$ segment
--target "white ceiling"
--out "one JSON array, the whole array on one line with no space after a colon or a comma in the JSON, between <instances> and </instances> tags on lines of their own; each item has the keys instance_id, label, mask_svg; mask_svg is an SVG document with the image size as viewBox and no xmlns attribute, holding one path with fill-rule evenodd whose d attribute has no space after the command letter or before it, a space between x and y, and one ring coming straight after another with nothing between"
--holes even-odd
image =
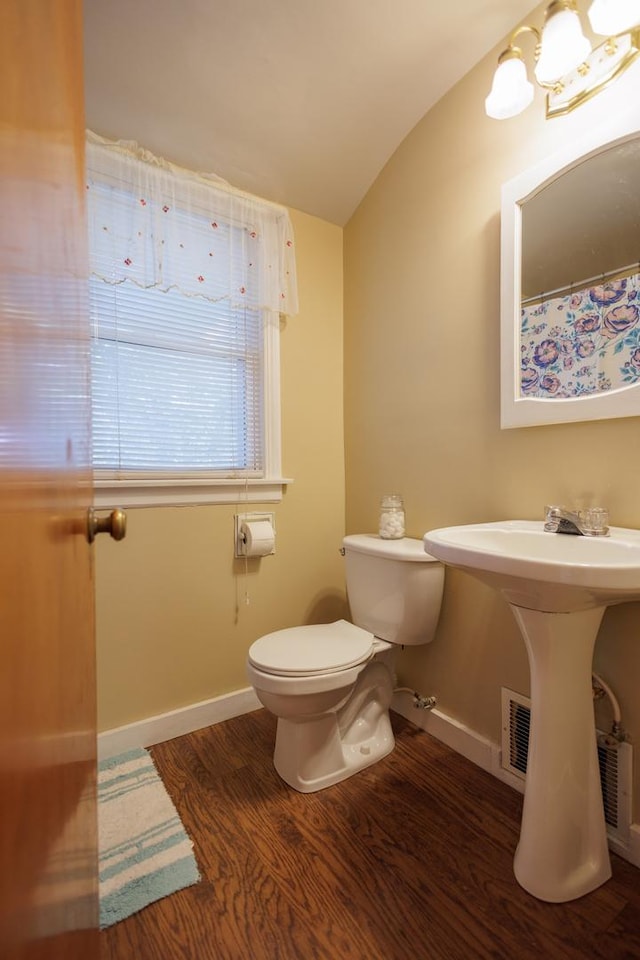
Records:
<instances>
[{"instance_id":1,"label":"white ceiling","mask_svg":"<svg viewBox=\"0 0 640 960\"><path fill-rule=\"evenodd\" d=\"M105 137L134 139L157 154L189 168L215 173L238 187L342 225L346 222L394 150L431 106L516 25L532 8L532 0L223 0L84 0L87 125ZM488 91L478 91L478 110Z\"/></svg>"}]
</instances>

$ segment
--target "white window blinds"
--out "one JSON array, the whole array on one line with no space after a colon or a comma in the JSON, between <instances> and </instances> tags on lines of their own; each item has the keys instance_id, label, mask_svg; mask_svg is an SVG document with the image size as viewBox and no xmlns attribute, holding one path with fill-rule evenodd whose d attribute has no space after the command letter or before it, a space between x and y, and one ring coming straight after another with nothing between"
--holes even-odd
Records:
<instances>
[{"instance_id":1,"label":"white window blinds","mask_svg":"<svg viewBox=\"0 0 640 960\"><path fill-rule=\"evenodd\" d=\"M280 447L265 441L277 429L278 406L266 381L277 365L269 355L273 351L280 312L297 312L292 229L285 209L230 190L226 185L172 166L129 144L112 144L90 135L87 147L87 187L90 263L90 306L92 326L93 431L93 463L98 473L126 480L144 477L263 477L279 473L279 464L269 463L269 451Z\"/></svg>"}]
</instances>

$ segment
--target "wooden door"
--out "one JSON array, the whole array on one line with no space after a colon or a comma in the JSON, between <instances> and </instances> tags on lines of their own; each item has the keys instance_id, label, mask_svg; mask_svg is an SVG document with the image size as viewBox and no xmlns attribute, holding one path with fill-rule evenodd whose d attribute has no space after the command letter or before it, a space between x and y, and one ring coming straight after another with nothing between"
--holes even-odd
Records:
<instances>
[{"instance_id":1,"label":"wooden door","mask_svg":"<svg viewBox=\"0 0 640 960\"><path fill-rule=\"evenodd\" d=\"M92 555L84 534L86 509L91 500L86 249L84 218L84 139L81 0L2 0L0 7L0 436L0 954L3 959L91 960L98 956L95 770L95 700Z\"/></svg>"}]
</instances>

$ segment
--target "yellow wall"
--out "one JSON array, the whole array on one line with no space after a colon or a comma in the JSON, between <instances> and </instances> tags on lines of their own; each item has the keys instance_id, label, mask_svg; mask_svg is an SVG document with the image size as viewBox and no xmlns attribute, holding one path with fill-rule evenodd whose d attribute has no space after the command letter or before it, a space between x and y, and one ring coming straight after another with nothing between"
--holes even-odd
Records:
<instances>
[{"instance_id":1,"label":"yellow wall","mask_svg":"<svg viewBox=\"0 0 640 960\"><path fill-rule=\"evenodd\" d=\"M223 506L129 509L127 539L117 544L102 537L96 543L96 581L99 729L108 729L246 687L245 662L249 644L261 634L286 626L334 620L345 614L342 560L339 551L344 530L342 247L342 229L316 218L291 210L296 240L300 313L286 322L281 337L283 475L294 479L280 504L263 506L274 511L277 536L276 555L247 563L234 560L233 515L246 507Z\"/></svg>"},{"instance_id":2,"label":"yellow wall","mask_svg":"<svg viewBox=\"0 0 640 960\"><path fill-rule=\"evenodd\" d=\"M640 421L634 418L500 431L499 419L499 273L501 184L535 163L637 98L638 64L623 80L569 117L544 121L542 92L524 115L502 123L485 118L484 105L499 47L427 114L394 154L345 229L345 412L347 532L375 529L379 496L389 490L405 494L408 535L418 537L435 526L508 518L541 519L545 502L571 503L583 498L609 507L613 524L640 528ZM500 686L529 694L529 674L524 645L506 603L495 592L462 573L448 568L441 621L433 645L405 652L399 659L400 680L426 694L436 694L443 711L496 742L500 740ZM640 603L609 609L600 630L595 666L619 697L625 726L636 740L640 734ZM636 795L640 794L640 776L636 774Z\"/></svg>"}]
</instances>

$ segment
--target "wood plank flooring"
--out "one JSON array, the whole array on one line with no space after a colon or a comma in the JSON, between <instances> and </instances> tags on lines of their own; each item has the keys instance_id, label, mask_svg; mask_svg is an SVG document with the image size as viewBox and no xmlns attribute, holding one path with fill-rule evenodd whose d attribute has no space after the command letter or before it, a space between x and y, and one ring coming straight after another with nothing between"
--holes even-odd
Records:
<instances>
[{"instance_id":1,"label":"wood plank flooring","mask_svg":"<svg viewBox=\"0 0 640 960\"><path fill-rule=\"evenodd\" d=\"M393 714L396 748L390 756L348 780L316 794L301 795L282 783L271 764L276 721L261 710L156 746L150 752L194 842L203 882L161 901L101 933L102 960L334 960L574 960L640 960L640 869L613 855L613 879L593 893L569 904L544 904L524 892L513 878L512 867L521 811L521 796L406 720Z\"/></svg>"}]
</instances>

